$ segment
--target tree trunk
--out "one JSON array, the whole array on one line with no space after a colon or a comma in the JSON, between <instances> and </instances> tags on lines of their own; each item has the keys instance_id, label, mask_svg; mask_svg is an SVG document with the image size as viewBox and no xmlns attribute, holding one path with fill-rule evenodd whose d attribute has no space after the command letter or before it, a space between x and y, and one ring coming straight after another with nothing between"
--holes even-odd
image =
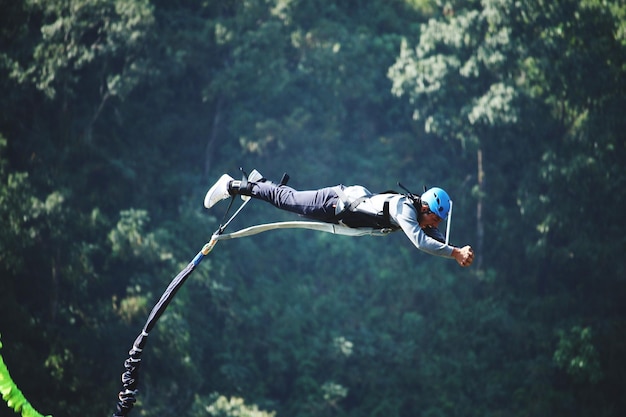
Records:
<instances>
[{"instance_id":1,"label":"tree trunk","mask_svg":"<svg viewBox=\"0 0 626 417\"><path fill-rule=\"evenodd\" d=\"M54 252L52 259L51 270L51 287L49 296L50 302L50 314L51 322L55 321L57 316L59 299L59 285L60 287L58 269L60 262L60 251L57 247Z\"/></svg>"},{"instance_id":2,"label":"tree trunk","mask_svg":"<svg viewBox=\"0 0 626 417\"><path fill-rule=\"evenodd\" d=\"M221 121L221 116L223 104L224 99L220 96L217 100L211 131L205 150L205 156L204 175L206 179L209 176L211 168L212 160L213 160L212 156L217 138L220 127Z\"/></svg>"},{"instance_id":3,"label":"tree trunk","mask_svg":"<svg viewBox=\"0 0 626 417\"><path fill-rule=\"evenodd\" d=\"M485 185L483 165L483 156L482 149L478 149L477 154L477 170L478 190L477 209L476 216L477 238L475 248L475 258L476 268L478 272L482 272L483 255L482 257L483 249L484 232L483 213L483 197L485 193Z\"/></svg>"}]
</instances>

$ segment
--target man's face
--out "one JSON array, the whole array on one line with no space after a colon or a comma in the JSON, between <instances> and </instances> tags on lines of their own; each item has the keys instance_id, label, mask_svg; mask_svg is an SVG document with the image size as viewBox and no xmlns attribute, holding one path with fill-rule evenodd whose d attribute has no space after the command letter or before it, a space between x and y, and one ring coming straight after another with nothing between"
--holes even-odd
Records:
<instances>
[{"instance_id":1,"label":"man's face","mask_svg":"<svg viewBox=\"0 0 626 417\"><path fill-rule=\"evenodd\" d=\"M419 219L419 223L421 228L436 227L441 223L442 219L438 215L431 211L427 204L423 204L421 208L421 215Z\"/></svg>"}]
</instances>

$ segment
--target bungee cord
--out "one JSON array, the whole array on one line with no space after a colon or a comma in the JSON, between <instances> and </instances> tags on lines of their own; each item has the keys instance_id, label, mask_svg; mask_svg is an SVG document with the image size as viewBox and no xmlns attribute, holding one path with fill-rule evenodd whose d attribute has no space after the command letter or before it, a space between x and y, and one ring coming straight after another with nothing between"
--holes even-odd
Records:
<instances>
[{"instance_id":1,"label":"bungee cord","mask_svg":"<svg viewBox=\"0 0 626 417\"><path fill-rule=\"evenodd\" d=\"M145 347L149 333L154 327L161 316L178 291L183 285L189 276L201 262L205 256L209 254L217 242L215 236L222 234L226 227L241 211L250 200L249 199L244 201L240 207L227 222L220 226L211 239L196 255L188 265L176 275L152 310L141 332L135 340L129 352L129 357L125 360L124 365L125 370L122 374L121 378L123 387L117 396L119 400L113 417L125 417L132 409L136 401L136 396L138 392L138 386L139 370L141 363L141 356ZM232 205L234 198L233 196L226 212L224 219Z\"/></svg>"},{"instance_id":2,"label":"bungee cord","mask_svg":"<svg viewBox=\"0 0 626 417\"><path fill-rule=\"evenodd\" d=\"M228 234L223 234L226 228L251 200L248 196L238 209L227 221L222 224L187 266L176 275L152 310L141 332L135 340L129 353L129 357L125 360L124 365L125 370L121 377L123 387L118 396L119 400L113 417L126 417L134 406L138 389L139 370L141 363L141 356L146 345L148 336L167 307L189 276L202 261L212 250L218 241L250 236L270 230L290 228L307 229L348 236L361 236L365 235L378 236L383 236L391 232L391 229L351 228L346 226L312 221L291 221L265 224L253 226ZM235 198L233 195L224 217L225 220Z\"/></svg>"},{"instance_id":3,"label":"bungee cord","mask_svg":"<svg viewBox=\"0 0 626 417\"><path fill-rule=\"evenodd\" d=\"M217 229L210 239L189 263L186 267L175 276L151 311L143 328L133 343L128 356L124 363L125 371L121 374L122 389L118 394L118 403L113 417L124 417L128 415L134 406L138 392L139 370L141 363L141 357L147 342L147 338L166 309L171 301L193 271L212 250L218 241L240 238L254 235L271 230L282 229L305 229L347 236L384 236L392 231L388 229L356 228L350 228L346 226L312 221L291 221L271 223L252 226L228 234L224 234L225 229L242 210L251 199L246 199L232 216ZM24 417L45 417L32 407L13 381L0 354L0 393L8 406ZM231 200L224 218L232 206ZM0 340L0 349L2 344Z\"/></svg>"},{"instance_id":4,"label":"bungee cord","mask_svg":"<svg viewBox=\"0 0 626 417\"><path fill-rule=\"evenodd\" d=\"M392 229L356 228L351 228L340 224L324 223L313 221L287 221L264 224L253 226L234 232L227 234L214 235L213 239L217 241L232 239L250 236L270 230L291 228L289 229L306 229L347 236L384 236L392 232Z\"/></svg>"},{"instance_id":5,"label":"bungee cord","mask_svg":"<svg viewBox=\"0 0 626 417\"><path fill-rule=\"evenodd\" d=\"M214 244L207 243L203 248L194 258L170 283L158 302L153 308L141 332L135 340L129 353L129 356L124 363L125 371L122 375L122 380L123 388L118 395L119 400L117 406L117 411L112 415L115 417L122 417L127 415L133 407L136 400L139 373L139 368L141 364L141 355L146 344L149 333L153 328L175 295L195 268L210 251Z\"/></svg>"}]
</instances>

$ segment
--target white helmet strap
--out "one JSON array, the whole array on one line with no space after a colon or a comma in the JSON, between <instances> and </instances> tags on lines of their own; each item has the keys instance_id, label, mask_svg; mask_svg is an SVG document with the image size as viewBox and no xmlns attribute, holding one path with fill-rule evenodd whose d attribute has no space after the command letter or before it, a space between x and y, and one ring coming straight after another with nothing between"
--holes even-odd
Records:
<instances>
[{"instance_id":1,"label":"white helmet strap","mask_svg":"<svg viewBox=\"0 0 626 417\"><path fill-rule=\"evenodd\" d=\"M451 200L450 201L450 207L449 212L447 217L446 236L445 240L445 244L448 245L449 241L450 231L451 226L452 212L453 204Z\"/></svg>"}]
</instances>

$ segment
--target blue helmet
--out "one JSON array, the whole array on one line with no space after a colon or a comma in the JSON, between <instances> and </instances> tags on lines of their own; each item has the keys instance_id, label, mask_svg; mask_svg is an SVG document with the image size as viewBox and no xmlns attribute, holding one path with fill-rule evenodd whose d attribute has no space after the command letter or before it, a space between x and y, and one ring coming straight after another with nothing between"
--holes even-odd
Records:
<instances>
[{"instance_id":1,"label":"blue helmet","mask_svg":"<svg viewBox=\"0 0 626 417\"><path fill-rule=\"evenodd\" d=\"M430 210L441 218L445 220L449 213L451 206L451 201L449 195L442 188L434 187L429 189L421 195L421 201L429 206Z\"/></svg>"}]
</instances>

